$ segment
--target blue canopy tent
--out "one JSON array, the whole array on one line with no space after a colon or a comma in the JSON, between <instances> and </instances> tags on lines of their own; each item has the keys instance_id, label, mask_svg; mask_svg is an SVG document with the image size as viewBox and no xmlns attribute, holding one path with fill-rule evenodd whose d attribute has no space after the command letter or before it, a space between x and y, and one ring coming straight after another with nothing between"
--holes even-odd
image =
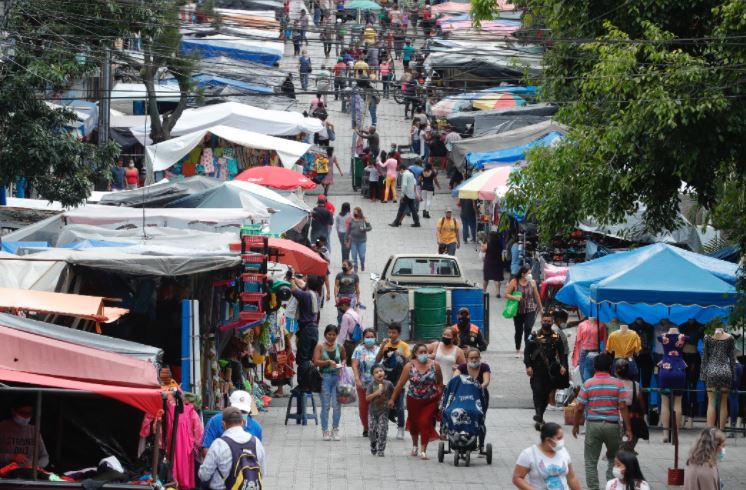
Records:
<instances>
[{"instance_id":1,"label":"blue canopy tent","mask_svg":"<svg viewBox=\"0 0 746 490\"><path fill-rule=\"evenodd\" d=\"M468 165L474 169L481 169L490 164L504 164L517 162L525 159L525 153L530 149L536 146L550 146L562 138L563 134L556 131L552 131L543 137L523 145L486 152L475 152L467 153L466 157Z\"/></svg>"},{"instance_id":2,"label":"blue canopy tent","mask_svg":"<svg viewBox=\"0 0 746 490\"><path fill-rule=\"evenodd\" d=\"M284 48L282 43L266 41L255 41L232 36L219 36L210 36L202 38L183 38L181 42L181 50L185 55L194 52L205 58L224 56L239 60L245 60L255 62L263 65L272 66L279 62L284 53Z\"/></svg>"},{"instance_id":3,"label":"blue canopy tent","mask_svg":"<svg viewBox=\"0 0 746 490\"><path fill-rule=\"evenodd\" d=\"M575 305L587 316L595 316L606 323L614 317L625 323L631 323L639 316L652 325L665 318L678 325L691 317L703 324L717 317L727 317L736 300L736 265L665 244L658 243L630 251L613 254L570 267L565 285L556 295L557 300L567 304Z\"/></svg>"}]
</instances>

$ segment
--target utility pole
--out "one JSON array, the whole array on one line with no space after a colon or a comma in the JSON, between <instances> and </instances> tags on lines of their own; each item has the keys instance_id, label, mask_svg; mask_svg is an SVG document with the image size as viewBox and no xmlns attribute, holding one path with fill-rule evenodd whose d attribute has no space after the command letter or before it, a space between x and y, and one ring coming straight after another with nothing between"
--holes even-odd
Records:
<instances>
[{"instance_id":1,"label":"utility pole","mask_svg":"<svg viewBox=\"0 0 746 490\"><path fill-rule=\"evenodd\" d=\"M101 74L101 86L99 102L99 123L98 140L99 146L103 146L107 144L109 140L110 114L111 88L111 53L110 48L106 47L104 54L104 59Z\"/></svg>"},{"instance_id":2,"label":"utility pole","mask_svg":"<svg viewBox=\"0 0 746 490\"><path fill-rule=\"evenodd\" d=\"M7 40L7 33L5 32L5 28L8 16L13 4L13 0L0 0L0 77L4 69L4 59L6 55L12 48L12 44L9 44ZM6 197L6 186L0 183L0 206L4 206L7 204ZM11 45L11 48L7 49L5 48Z\"/></svg>"}]
</instances>

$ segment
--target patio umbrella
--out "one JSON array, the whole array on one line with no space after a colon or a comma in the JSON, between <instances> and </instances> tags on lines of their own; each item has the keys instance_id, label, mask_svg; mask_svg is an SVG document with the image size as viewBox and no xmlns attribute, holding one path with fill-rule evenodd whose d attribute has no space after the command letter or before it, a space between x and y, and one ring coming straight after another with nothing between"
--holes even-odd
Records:
<instances>
[{"instance_id":1,"label":"patio umbrella","mask_svg":"<svg viewBox=\"0 0 746 490\"><path fill-rule=\"evenodd\" d=\"M463 199L493 200L498 196L502 196L507 192L509 176L515 167L511 166L502 166L493 168L477 174L464 182L453 191L456 197Z\"/></svg>"},{"instance_id":2,"label":"patio umbrella","mask_svg":"<svg viewBox=\"0 0 746 490\"><path fill-rule=\"evenodd\" d=\"M509 108L526 105L526 103L524 99L512 93L489 93L481 96L473 100L473 108L476 110L484 110Z\"/></svg>"},{"instance_id":3,"label":"patio umbrella","mask_svg":"<svg viewBox=\"0 0 746 490\"><path fill-rule=\"evenodd\" d=\"M472 100L483 95L482 93L474 92L472 93L464 93L443 98L431 107L431 115L438 117L446 117L450 115L471 108Z\"/></svg>"},{"instance_id":4,"label":"patio umbrella","mask_svg":"<svg viewBox=\"0 0 746 490\"><path fill-rule=\"evenodd\" d=\"M290 240L277 238L270 238L268 244L271 251L271 256L277 254L278 258L277 261L290 267L297 273L319 275L326 275L328 268L328 264L320 255L310 248L296 242Z\"/></svg>"},{"instance_id":5,"label":"patio umbrella","mask_svg":"<svg viewBox=\"0 0 746 490\"><path fill-rule=\"evenodd\" d=\"M377 3L373 1L369 0L353 0L345 4L345 10L381 10L382 7Z\"/></svg>"},{"instance_id":6,"label":"patio umbrella","mask_svg":"<svg viewBox=\"0 0 746 490\"><path fill-rule=\"evenodd\" d=\"M301 173L283 167L269 166L263 166L259 167L253 167L246 170L237 175L234 180L243 181L277 189L286 190L293 190L300 188L306 190L315 188L316 184Z\"/></svg>"}]
</instances>

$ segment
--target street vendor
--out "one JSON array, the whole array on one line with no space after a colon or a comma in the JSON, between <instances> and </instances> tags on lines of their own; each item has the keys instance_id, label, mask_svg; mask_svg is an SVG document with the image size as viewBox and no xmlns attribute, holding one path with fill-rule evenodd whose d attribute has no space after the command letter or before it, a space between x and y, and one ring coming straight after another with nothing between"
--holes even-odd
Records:
<instances>
[{"instance_id":1,"label":"street vendor","mask_svg":"<svg viewBox=\"0 0 746 490\"><path fill-rule=\"evenodd\" d=\"M34 445L35 427L30 423L33 416L33 404L25 399L18 399L11 407L11 418L0 421L0 467L14 462L20 466L30 467L32 463ZM45 467L49 465L49 457L43 439L39 438L40 445L38 453L38 467Z\"/></svg>"}]
</instances>

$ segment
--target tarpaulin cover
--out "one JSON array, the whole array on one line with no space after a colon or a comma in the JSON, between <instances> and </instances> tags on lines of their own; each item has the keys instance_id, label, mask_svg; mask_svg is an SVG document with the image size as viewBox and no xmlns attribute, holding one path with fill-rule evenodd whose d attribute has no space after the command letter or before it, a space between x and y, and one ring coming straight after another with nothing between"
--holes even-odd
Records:
<instances>
[{"instance_id":1,"label":"tarpaulin cover","mask_svg":"<svg viewBox=\"0 0 746 490\"><path fill-rule=\"evenodd\" d=\"M0 312L0 326L2 326L36 335L118 354L155 364L162 354L161 349L138 343L72 328L21 317Z\"/></svg>"},{"instance_id":2,"label":"tarpaulin cover","mask_svg":"<svg viewBox=\"0 0 746 490\"><path fill-rule=\"evenodd\" d=\"M156 416L162 408L160 388L140 388L117 386L79 381L50 376L36 374L20 371L0 368L0 380L7 382L12 382L40 386L92 392L120 401L152 415Z\"/></svg>"},{"instance_id":3,"label":"tarpaulin cover","mask_svg":"<svg viewBox=\"0 0 746 490\"><path fill-rule=\"evenodd\" d=\"M476 138L464 139L453 144L452 158L458 167L463 168L465 159L468 153L474 153L487 152L524 145L532 142L547 135L552 132L558 132L562 134L566 134L565 127L552 121L547 121L535 125L522 127L522 128L494 135L488 135Z\"/></svg>"},{"instance_id":4,"label":"tarpaulin cover","mask_svg":"<svg viewBox=\"0 0 746 490\"><path fill-rule=\"evenodd\" d=\"M737 265L661 243L625 252L615 253L587 262L571 266L565 285L556 295L557 300L567 304L576 305L584 314L597 316L604 322L616 317L627 324L639 316L652 325L667 317L677 325L691 318L704 323L714 318L727 316L737 298L735 285L736 281Z\"/></svg>"},{"instance_id":5,"label":"tarpaulin cover","mask_svg":"<svg viewBox=\"0 0 746 490\"><path fill-rule=\"evenodd\" d=\"M445 97L432 106L431 110L431 114L435 116L442 117L471 108L474 101L486 94L496 93L524 94L527 96L535 96L538 88L534 86L504 86L502 87L496 87L474 92L467 92Z\"/></svg>"},{"instance_id":6,"label":"tarpaulin cover","mask_svg":"<svg viewBox=\"0 0 746 490\"><path fill-rule=\"evenodd\" d=\"M274 93L274 90L270 86L256 84L228 78L217 75L205 73L200 73L192 76L192 79L199 88L202 88L210 86L230 86L246 92L268 94ZM171 85L178 84L175 79L167 81L166 84Z\"/></svg>"},{"instance_id":7,"label":"tarpaulin cover","mask_svg":"<svg viewBox=\"0 0 746 490\"><path fill-rule=\"evenodd\" d=\"M275 249L279 252L279 257L278 262L292 267L295 272L304 274L325 275L328 269L328 264L318 253L307 247L301 244L285 239L269 238L269 247Z\"/></svg>"},{"instance_id":8,"label":"tarpaulin cover","mask_svg":"<svg viewBox=\"0 0 746 490\"><path fill-rule=\"evenodd\" d=\"M304 175L293 170L281 167L265 166L260 167L253 167L246 170L237 175L234 180L248 182L268 187L285 190L292 190L300 188L307 190L315 188L316 184Z\"/></svg>"},{"instance_id":9,"label":"tarpaulin cover","mask_svg":"<svg viewBox=\"0 0 746 490\"><path fill-rule=\"evenodd\" d=\"M7 241L3 240L0 244L0 250L13 254L17 253L19 248L46 248L50 246L47 242L39 241Z\"/></svg>"},{"instance_id":10,"label":"tarpaulin cover","mask_svg":"<svg viewBox=\"0 0 746 490\"><path fill-rule=\"evenodd\" d=\"M128 313L127 309L104 307L102 297L29 290L6 288L0 288L0 310L7 311L17 310L57 314L86 319L111 322Z\"/></svg>"},{"instance_id":11,"label":"tarpaulin cover","mask_svg":"<svg viewBox=\"0 0 746 490\"><path fill-rule=\"evenodd\" d=\"M61 275L67 266L65 262L56 261L54 260L48 261L40 260L32 256L26 256L34 260L28 260L24 257L12 256L8 257L4 256L0 256L0 287L5 288L26 289L44 291L55 291Z\"/></svg>"},{"instance_id":12,"label":"tarpaulin cover","mask_svg":"<svg viewBox=\"0 0 746 490\"><path fill-rule=\"evenodd\" d=\"M306 206L292 201L269 188L247 182L233 181L223 183L218 187L174 201L169 206L188 208L221 207L230 208L243 206L247 198L255 199L273 212L269 220L270 232L274 234L280 234L294 227L309 217L309 212Z\"/></svg>"},{"instance_id":13,"label":"tarpaulin cover","mask_svg":"<svg viewBox=\"0 0 746 490\"><path fill-rule=\"evenodd\" d=\"M214 4L216 8L236 9L247 10L260 10L271 9L277 12L281 12L283 7L281 1L277 0L215 0Z\"/></svg>"},{"instance_id":14,"label":"tarpaulin cover","mask_svg":"<svg viewBox=\"0 0 746 490\"><path fill-rule=\"evenodd\" d=\"M498 109L479 111L470 111L454 113L447 116L448 123L452 125L460 132L465 132L468 125L472 125L474 137L486 133L496 133L505 132L511 129L515 129L544 121L557 112L557 107L549 104L540 103L525 106L505 109ZM512 120L520 121L530 117L542 117L542 119L536 120L526 124L521 123L514 128L512 127L500 130L499 125L507 121Z\"/></svg>"},{"instance_id":15,"label":"tarpaulin cover","mask_svg":"<svg viewBox=\"0 0 746 490\"><path fill-rule=\"evenodd\" d=\"M171 136L180 136L222 125L271 136L294 136L304 132L310 134L321 131L322 127L321 120L314 118L306 118L301 113L285 111L263 109L249 105L236 102L226 102L193 109L188 109L184 111L171 132ZM150 145L148 135L150 131L149 126L138 125L131 128L132 134L142 143L146 141Z\"/></svg>"},{"instance_id":16,"label":"tarpaulin cover","mask_svg":"<svg viewBox=\"0 0 746 490\"><path fill-rule=\"evenodd\" d=\"M178 162L193 149L202 143L204 136L209 133L231 142L245 147L262 150L270 150L276 152L284 167L291 168L297 160L307 152L312 145L306 143L298 142L227 126L221 125L188 134L153 145L146 146L146 158L152 165L153 171L162 171L167 169Z\"/></svg>"},{"instance_id":17,"label":"tarpaulin cover","mask_svg":"<svg viewBox=\"0 0 746 490\"><path fill-rule=\"evenodd\" d=\"M495 43L473 42L454 40L436 40L430 48L431 52L425 63L426 68L431 68L441 72L446 80L452 76L459 80L479 80L493 85L498 81L520 81L525 79L526 71L531 78L540 75L542 71L542 55L540 50L535 50L529 47L518 47L505 43Z\"/></svg>"},{"instance_id":18,"label":"tarpaulin cover","mask_svg":"<svg viewBox=\"0 0 746 490\"><path fill-rule=\"evenodd\" d=\"M102 197L99 202L103 205L111 205L133 207L160 207L176 199L212 188L222 184L219 180L211 177L201 176L194 176L175 181L158 183L133 190L113 192Z\"/></svg>"},{"instance_id":19,"label":"tarpaulin cover","mask_svg":"<svg viewBox=\"0 0 746 490\"><path fill-rule=\"evenodd\" d=\"M158 387L156 367L150 362L90 347L67 342L0 325L0 368L103 384L137 387Z\"/></svg>"},{"instance_id":20,"label":"tarpaulin cover","mask_svg":"<svg viewBox=\"0 0 746 490\"><path fill-rule=\"evenodd\" d=\"M224 208L210 209L188 209L160 208L143 210L134 208L102 206L94 207L85 206L64 212L64 217L69 224L87 224L96 225L119 224L131 221L141 226L143 219L160 221L160 226L171 226L178 227L169 222L176 221L190 223L196 223L203 222L215 224L241 224L253 218L263 218L268 216L265 208L257 210L247 209L228 209Z\"/></svg>"},{"instance_id":21,"label":"tarpaulin cover","mask_svg":"<svg viewBox=\"0 0 746 490\"><path fill-rule=\"evenodd\" d=\"M232 36L216 35L203 38L183 38L181 42L181 49L184 54L198 53L204 57L224 56L241 60L249 60L269 66L275 65L282 57L284 53L284 47L282 43L250 40Z\"/></svg>"},{"instance_id":22,"label":"tarpaulin cover","mask_svg":"<svg viewBox=\"0 0 746 490\"><path fill-rule=\"evenodd\" d=\"M538 146L551 146L560 140L564 135L559 132L553 131L542 137L526 144L482 153L467 153L467 161L470 166L475 169L480 169L490 164L500 164L517 162L525 159L526 152L532 148Z\"/></svg>"}]
</instances>

